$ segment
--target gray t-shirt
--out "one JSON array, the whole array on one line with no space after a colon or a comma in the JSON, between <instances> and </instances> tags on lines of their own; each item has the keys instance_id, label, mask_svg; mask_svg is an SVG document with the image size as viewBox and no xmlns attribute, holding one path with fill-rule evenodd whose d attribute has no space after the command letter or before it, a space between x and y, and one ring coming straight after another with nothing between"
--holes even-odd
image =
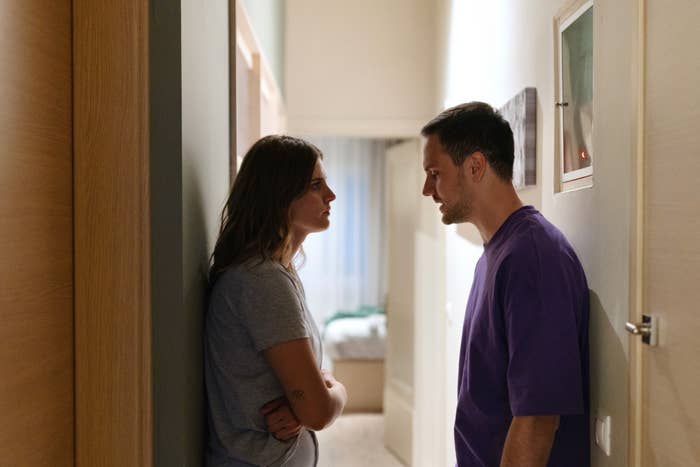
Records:
<instances>
[{"instance_id":1,"label":"gray t-shirt","mask_svg":"<svg viewBox=\"0 0 700 467\"><path fill-rule=\"evenodd\" d=\"M264 418L259 411L264 404L274 399L284 396L284 391L273 370L263 356L262 351L277 344L300 338L310 338L313 352L319 366L322 360L322 348L318 329L307 307L303 289L297 277L275 261L263 261L257 258L231 268L221 275L212 290L205 326L205 343L204 347L206 388L208 400L208 415L209 437L207 452L208 467L257 466L314 466L316 461L313 454L309 460L309 452L315 453L315 435L305 430L296 438L285 442L277 440L267 431Z\"/></svg>"}]
</instances>

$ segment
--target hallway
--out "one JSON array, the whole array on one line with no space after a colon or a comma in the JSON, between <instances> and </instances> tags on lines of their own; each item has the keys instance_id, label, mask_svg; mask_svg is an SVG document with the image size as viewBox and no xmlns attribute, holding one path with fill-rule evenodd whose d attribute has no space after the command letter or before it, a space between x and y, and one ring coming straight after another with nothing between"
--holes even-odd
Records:
<instances>
[{"instance_id":1,"label":"hallway","mask_svg":"<svg viewBox=\"0 0 700 467\"><path fill-rule=\"evenodd\" d=\"M319 435L321 467L455 466L453 431L464 311L484 241L472 225L444 226L433 201L422 195L422 126L443 109L476 99L500 108L529 88L536 89L535 111L524 141L535 142L529 164L534 180L517 191L524 204L533 205L568 237L585 270L590 291L590 423L600 436L590 436L591 467L649 467L700 466L700 359L700 322L696 310L700 297L700 157L700 56L691 44L700 43L700 0L550 0L481 2L477 0L397 0L337 2L322 0L130 0L115 2L10 0L0 3L0 140L5 150L0 156L0 321L0 410L0 466L201 467L206 438L202 338L209 286L207 272L221 222L222 206L247 149L262 136L272 134L385 141L396 151L378 183L387 188L396 217L382 215L377 202L357 211L371 211L375 218L346 225L383 225L394 231L372 257L394 250L385 310L388 324L387 356L373 378L353 377L355 385L381 387L383 414L347 414ZM571 27L591 7L589 32L579 40ZM586 84L581 106L566 94L574 81ZM327 296L331 276L323 269L315 289ZM568 171L572 155L588 166ZM347 170L328 180L332 187L348 176ZM357 259L354 250L336 251L336 256ZM334 209L333 226L340 232L340 209ZM343 231L364 242L358 228ZM356 275L347 258L337 264ZM320 250L309 261L331 256ZM585 135L573 140L568 127Z\"/></svg>"},{"instance_id":2,"label":"hallway","mask_svg":"<svg viewBox=\"0 0 700 467\"><path fill-rule=\"evenodd\" d=\"M384 446L384 417L380 414L351 414L341 416L332 426L325 430L317 433L319 444L319 467L356 467L361 466L384 467L401 467L402 465Z\"/></svg>"}]
</instances>

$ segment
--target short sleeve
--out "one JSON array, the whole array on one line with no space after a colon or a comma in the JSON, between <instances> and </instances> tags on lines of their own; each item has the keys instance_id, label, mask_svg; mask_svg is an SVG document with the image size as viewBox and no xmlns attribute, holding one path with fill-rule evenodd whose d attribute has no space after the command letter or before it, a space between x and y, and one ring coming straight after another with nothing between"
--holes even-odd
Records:
<instances>
[{"instance_id":1,"label":"short sleeve","mask_svg":"<svg viewBox=\"0 0 700 467\"><path fill-rule=\"evenodd\" d=\"M567 415L584 413L582 363L576 314L577 304L566 274L562 272L561 260L552 252L544 251L533 241L529 247L510 256L502 263L498 279L498 290L502 299L503 316L508 349L508 359L507 380L510 406L514 416L542 415Z\"/></svg>"},{"instance_id":2,"label":"short sleeve","mask_svg":"<svg viewBox=\"0 0 700 467\"><path fill-rule=\"evenodd\" d=\"M236 307L245 325L257 351L261 351L281 343L311 336L305 324L302 304L291 278L286 274L280 268L266 264L257 269L248 279L244 285L243 298Z\"/></svg>"}]
</instances>

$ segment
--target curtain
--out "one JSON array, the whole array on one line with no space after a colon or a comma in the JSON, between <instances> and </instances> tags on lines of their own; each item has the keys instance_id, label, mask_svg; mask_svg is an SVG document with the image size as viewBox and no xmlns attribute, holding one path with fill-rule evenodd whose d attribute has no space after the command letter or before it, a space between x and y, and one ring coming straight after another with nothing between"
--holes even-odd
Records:
<instances>
[{"instance_id":1,"label":"curtain","mask_svg":"<svg viewBox=\"0 0 700 467\"><path fill-rule=\"evenodd\" d=\"M330 227L327 231L310 234L304 242L305 260L298 268L299 275L304 285L309 308L321 328L326 319L341 310L354 310L361 306L383 306L386 292L385 201L384 179L386 141L369 139L324 137L320 138L305 138L318 146L324 155L323 164L330 188L335 192L337 199L331 203Z\"/></svg>"}]
</instances>

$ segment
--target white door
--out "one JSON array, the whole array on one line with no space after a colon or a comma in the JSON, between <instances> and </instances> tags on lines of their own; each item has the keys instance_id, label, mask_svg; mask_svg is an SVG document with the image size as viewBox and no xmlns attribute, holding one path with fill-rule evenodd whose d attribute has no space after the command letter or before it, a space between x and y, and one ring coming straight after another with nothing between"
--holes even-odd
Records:
<instances>
[{"instance_id":1,"label":"white door","mask_svg":"<svg viewBox=\"0 0 700 467\"><path fill-rule=\"evenodd\" d=\"M416 222L414 214L419 194L418 189L419 161L418 143L413 140L389 147L386 157L388 264L387 332L387 347L384 402L385 418L385 445L406 465L412 465L412 454L413 422L415 414L414 401L414 370L413 366L414 350L413 346L414 332L415 300L413 290L415 270L414 245L414 234Z\"/></svg>"},{"instance_id":2,"label":"white door","mask_svg":"<svg viewBox=\"0 0 700 467\"><path fill-rule=\"evenodd\" d=\"M387 316L387 346L385 400L385 444L404 464L417 466L444 465L444 442L445 434L444 391L441 386L445 379L444 335L446 327L444 273L444 229L440 221L439 212L432 201L422 196L423 173L421 144L416 138L392 146L387 151L387 168L388 262L389 266Z\"/></svg>"},{"instance_id":3,"label":"white door","mask_svg":"<svg viewBox=\"0 0 700 467\"><path fill-rule=\"evenodd\" d=\"M659 318L657 346L641 345L642 371L642 406L641 445L636 446L641 458L637 464L646 467L681 467L700 466L700 234L700 76L700 55L697 50L700 39L700 3L696 0L647 2L646 47L644 208L643 253L644 262L643 313Z\"/></svg>"}]
</instances>

